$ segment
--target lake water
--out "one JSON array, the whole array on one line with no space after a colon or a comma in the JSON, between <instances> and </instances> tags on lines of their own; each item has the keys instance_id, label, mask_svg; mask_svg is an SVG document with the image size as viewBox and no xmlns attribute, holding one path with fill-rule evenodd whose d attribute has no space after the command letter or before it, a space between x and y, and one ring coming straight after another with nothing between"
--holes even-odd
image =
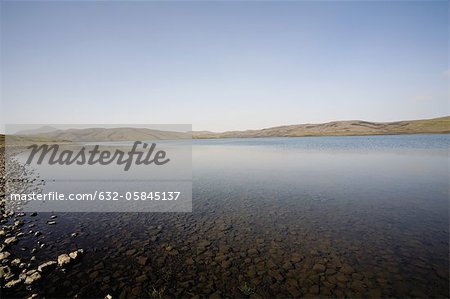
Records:
<instances>
[{"instance_id":1,"label":"lake water","mask_svg":"<svg viewBox=\"0 0 450 299\"><path fill-rule=\"evenodd\" d=\"M63 273L54 271L35 290L48 296L68 296L97 297L112 294L115 298L164 296L175 297L281 297L449 297L449 155L450 135L405 135L399 136L272 138L247 139L193 140L193 213L58 213L58 225L46 226L49 215L41 212L36 218L29 218L43 233L39 240L48 246L36 252L37 263L53 259L59 254L83 247L87 252L82 262ZM34 236L28 236L18 245L16 254L25 257L31 254L18 248L25 244L33 248ZM75 239L68 236L73 232L79 233Z\"/></svg>"}]
</instances>

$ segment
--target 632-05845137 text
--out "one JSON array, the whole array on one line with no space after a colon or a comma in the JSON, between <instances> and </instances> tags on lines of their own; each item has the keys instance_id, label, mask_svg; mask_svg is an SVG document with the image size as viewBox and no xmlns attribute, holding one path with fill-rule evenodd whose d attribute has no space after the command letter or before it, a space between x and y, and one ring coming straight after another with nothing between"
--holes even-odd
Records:
<instances>
[{"instance_id":1,"label":"632-05845137 text","mask_svg":"<svg viewBox=\"0 0 450 299\"><path fill-rule=\"evenodd\" d=\"M109 201L115 201L124 199L129 201L133 200L150 201L175 201L180 197L181 193L180 191L153 191L145 192L139 191L122 193L114 191L96 191L93 193L71 193L67 195L59 192L37 193L23 193L25 194L16 193L11 194L9 199L15 201L62 201L66 200L73 201L90 201L94 200Z\"/></svg>"}]
</instances>

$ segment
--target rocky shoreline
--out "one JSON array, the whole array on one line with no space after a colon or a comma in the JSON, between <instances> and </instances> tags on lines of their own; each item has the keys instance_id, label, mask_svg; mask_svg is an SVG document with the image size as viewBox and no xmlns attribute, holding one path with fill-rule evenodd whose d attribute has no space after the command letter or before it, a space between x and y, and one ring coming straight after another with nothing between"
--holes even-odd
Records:
<instances>
[{"instance_id":1,"label":"rocky shoreline","mask_svg":"<svg viewBox=\"0 0 450 299\"><path fill-rule=\"evenodd\" d=\"M34 285L51 272L55 270L64 271L74 263L78 262L83 257L84 249L79 249L66 254L61 254L54 260L50 260L37 265L35 253L39 250L43 249L47 246L38 239L43 234L36 227L33 220L37 213L28 213L21 212L20 203L13 203L7 202L5 197L7 185L19 184L23 191L29 187L34 188L37 184L29 184L27 183L35 181L24 168L18 165L14 166L14 161L9 161L9 167L16 167L15 171L7 174L5 170L5 158L4 149L0 150L0 178L1 182L0 189L0 221L1 225L0 234L0 286L7 294L9 290L23 289L30 293L29 298L39 297L39 293L33 293L33 289ZM28 251L32 257L27 259L16 257L10 250L12 246L19 247L21 251ZM30 242L25 246L21 246L21 240L27 236L36 237L30 249ZM56 224L57 215L50 215L47 225L52 225Z\"/></svg>"}]
</instances>

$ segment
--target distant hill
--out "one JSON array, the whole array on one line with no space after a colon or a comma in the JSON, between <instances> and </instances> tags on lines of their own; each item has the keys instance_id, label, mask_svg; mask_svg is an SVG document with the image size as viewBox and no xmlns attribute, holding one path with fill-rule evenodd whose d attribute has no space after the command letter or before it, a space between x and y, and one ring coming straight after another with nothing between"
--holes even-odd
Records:
<instances>
[{"instance_id":1,"label":"distant hill","mask_svg":"<svg viewBox=\"0 0 450 299\"><path fill-rule=\"evenodd\" d=\"M264 137L293 137L316 136L353 136L376 135L411 134L430 133L450 133L450 116L439 118L420 120L389 122L371 122L358 120L348 121L336 121L320 124L301 124L275 127L258 130L235 131L231 131L220 133L216 133L204 131L198 132L193 132L193 138L201 139L206 138L241 138Z\"/></svg>"},{"instance_id":2,"label":"distant hill","mask_svg":"<svg viewBox=\"0 0 450 299\"><path fill-rule=\"evenodd\" d=\"M9 145L21 145L33 143L65 143L70 142L70 140L52 139L45 138L38 135L8 135L0 134L0 148L4 146L6 141Z\"/></svg>"},{"instance_id":3,"label":"distant hill","mask_svg":"<svg viewBox=\"0 0 450 299\"><path fill-rule=\"evenodd\" d=\"M34 135L39 134L52 132L57 131L57 129L53 127L49 126L44 126L39 128L30 130L23 130L16 133L18 135Z\"/></svg>"},{"instance_id":4,"label":"distant hill","mask_svg":"<svg viewBox=\"0 0 450 299\"><path fill-rule=\"evenodd\" d=\"M97 128L75 129L55 130L44 132L40 129L17 133L15 136L39 138L45 140L65 140L75 142L82 142L117 141L124 141L147 140L176 139L191 138L191 133L164 131L144 128L122 127L119 128Z\"/></svg>"},{"instance_id":5,"label":"distant hill","mask_svg":"<svg viewBox=\"0 0 450 299\"><path fill-rule=\"evenodd\" d=\"M94 128L82 129L52 130L53 128L47 127L33 131L20 132L22 135L16 135L10 140L24 140L40 142L53 142L70 141L74 142L105 141L125 141L146 140L179 139L191 138L191 134L193 139L218 138L245 138L268 137L293 137L316 136L353 136L376 135L417 134L425 134L450 133L450 116L439 118L420 120L389 122L371 122L358 120L350 121L336 121L320 124L305 124L282 126L269 128L258 130L234 131L219 133L204 131L196 131L188 133L180 132L163 131L143 128ZM0 133L0 147L4 142L5 136Z\"/></svg>"}]
</instances>

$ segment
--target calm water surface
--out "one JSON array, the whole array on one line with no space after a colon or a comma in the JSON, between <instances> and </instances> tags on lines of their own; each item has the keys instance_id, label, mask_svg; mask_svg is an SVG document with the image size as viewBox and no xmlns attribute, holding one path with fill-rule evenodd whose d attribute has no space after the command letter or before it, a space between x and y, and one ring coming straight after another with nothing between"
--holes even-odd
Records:
<instances>
[{"instance_id":1,"label":"calm water surface","mask_svg":"<svg viewBox=\"0 0 450 299\"><path fill-rule=\"evenodd\" d=\"M46 226L49 215L42 213L31 220L44 232L39 241L48 245L36 253L37 264L73 249L84 248L87 252L81 263L63 273L57 271L51 274L35 290L48 296L65 296L100 297L109 293L116 297L156 297L155 290L165 297L319 297L449 297L449 135L410 135L401 136L277 138L202 140L193 140L193 213L146 214L142 213L76 213L58 214L58 225ZM17 249L17 255L28 256L28 252ZM28 244L33 248L34 237L29 236ZM76 239L68 236L73 232L80 234Z\"/></svg>"}]
</instances>

